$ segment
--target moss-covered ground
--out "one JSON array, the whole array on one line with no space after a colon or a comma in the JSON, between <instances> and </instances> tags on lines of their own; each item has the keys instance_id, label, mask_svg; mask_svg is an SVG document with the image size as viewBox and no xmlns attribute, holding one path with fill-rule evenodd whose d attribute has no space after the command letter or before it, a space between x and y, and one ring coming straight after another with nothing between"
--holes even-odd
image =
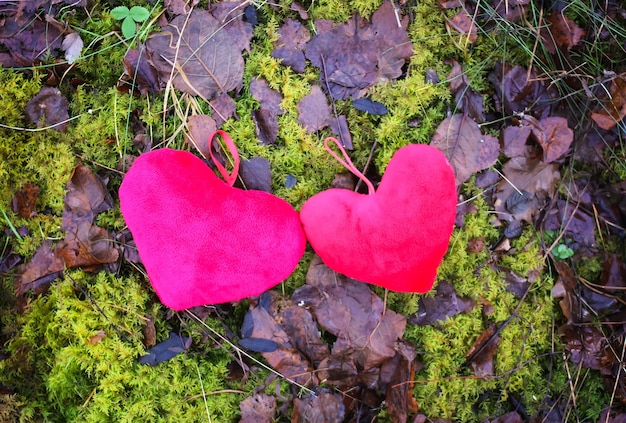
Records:
<instances>
[{"instance_id":1,"label":"moss-covered ground","mask_svg":"<svg viewBox=\"0 0 626 423\"><path fill-rule=\"evenodd\" d=\"M141 267L125 262L114 273L68 270L42 295L29 294L19 306L14 295L15 270L1 275L0 298L0 385L7 388L0 392L0 420L27 422L227 422L239 419L239 403L262 385L267 393L290 395L289 384L279 378L267 384L268 371L253 361L243 377L232 376L239 351L215 334L238 334L248 301L212 312L205 320L211 331L185 313L175 314L159 303ZM545 259L541 235L528 226L504 253L468 249L468 243L481 238L488 247L499 239L502 229L492 225L493 212L473 179L461 186L462 199L471 198L475 210L465 216L464 226L455 230L438 277L453 284L459 296L470 297L478 304L474 309L433 326L408 325L404 338L416 346L422 367L415 375L414 396L423 415L465 422L490 420L523 404L526 415L534 416L570 394L573 385L579 414L571 421L594 421L611 398L598 372L568 367L556 329L563 316L550 291L556 278ZM125 228L116 193L125 172L124 155L138 153L132 142L131 114L138 115L155 145L188 150L183 131L185 116L171 110L210 110L207 104L179 93L164 100L163 94L133 97L115 89L130 42L119 41L119 24L108 12L120 2L102 1L63 17L71 27L80 28L86 47L70 75L85 82L75 87L67 77L58 86L69 101L71 119L67 131L37 130L24 117L26 102L39 92L48 73L45 64L31 69L0 69L0 202L1 220L0 251L14 253L27 262L44 240L60 241L66 183L79 160L107 181L116 207L97 217L96 224L116 233ZM357 167L364 168L376 140L373 164L381 175L395 150L410 143L428 143L438 125L455 106L447 82L425 82L425 74L433 70L443 78L451 69L448 59L463 63L475 91L488 91L487 76L497 61L529 65L533 47L520 42L520 37L492 27L470 45L446 26L446 14L435 0L406 3L412 17L407 31L415 49L402 78L370 89L371 99L384 103L390 112L378 117L356 111L347 100L336 102L337 112L347 114L355 148L350 154ZM265 2L257 2L259 20L246 61L242 89L234 98L239 119L229 119L222 128L232 136L243 157L265 156L271 164L273 193L299 208L307 198L327 188L341 168L331 161L321 142L329 131L310 134L298 123L296 106L320 75L311 65L300 75L270 56L279 26L296 13L288 9L289 1L281 1L275 9ZM257 141L251 111L259 106L247 88L252 77L261 76L284 96L276 145L267 147ZM477 377L463 365L470 346L488 327L505 323L494 359L494 377ZM145 330L154 325L158 343L174 332L194 338L191 349L154 367L139 364L138 358L145 353ZM368 18L383 0L319 0L304 2L310 18L344 22L357 12ZM10 208L13 196L25 182L41 187L34 217L21 217ZM388 293L387 307L408 316L417 312L419 295ZM303 284L312 253L309 249L294 273L275 290L288 294ZM524 299L507 290L506 272L504 268L534 282ZM589 259L580 271L590 278L597 277L602 267ZM163 4L137 0L135 4L148 7L156 19ZM297 179L294 187L284 184L290 174ZM384 407L377 421L389 421ZM617 152L607 159L621 161Z\"/></svg>"}]
</instances>

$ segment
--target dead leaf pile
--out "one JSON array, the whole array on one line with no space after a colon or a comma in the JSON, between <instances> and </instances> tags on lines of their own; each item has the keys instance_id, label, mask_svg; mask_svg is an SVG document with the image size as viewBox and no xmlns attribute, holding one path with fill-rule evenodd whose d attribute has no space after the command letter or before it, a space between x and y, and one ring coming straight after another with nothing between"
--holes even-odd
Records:
<instances>
[{"instance_id":1,"label":"dead leaf pile","mask_svg":"<svg viewBox=\"0 0 626 423\"><path fill-rule=\"evenodd\" d=\"M304 386L315 387L322 383L334 386L345 395L331 394L302 399L294 403L301 422L307 420L311 413L331 413L334 417L330 421L344 421L339 416L348 415L364 405L361 399L367 396L374 398L374 403L367 402L370 412L386 398L391 413L406 422L407 413L416 410L409 383L417 366L415 348L401 341L406 323L406 318L390 310L385 310L383 302L367 285L347 278L332 271L317 256L311 263L307 276L307 284L296 290L290 299L283 299L275 294L262 296L259 304L249 310L244 321L240 345L252 351L260 352L273 368L286 377ZM322 338L322 330L335 340L330 344Z\"/></svg>"}]
</instances>

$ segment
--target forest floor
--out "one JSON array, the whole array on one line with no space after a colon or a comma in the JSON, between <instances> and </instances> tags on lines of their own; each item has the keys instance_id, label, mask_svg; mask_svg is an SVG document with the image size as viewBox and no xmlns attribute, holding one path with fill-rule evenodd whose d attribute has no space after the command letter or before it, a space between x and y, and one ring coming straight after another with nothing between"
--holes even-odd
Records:
<instances>
[{"instance_id":1,"label":"forest floor","mask_svg":"<svg viewBox=\"0 0 626 423\"><path fill-rule=\"evenodd\" d=\"M0 273L0 416L2 422L228 422L316 421L333 422L625 422L626 384L622 373L626 347L626 246L626 9L621 1L448 0L158 1L18 0L0 3ZM216 239L227 240L210 253L196 239L204 227L182 218L181 206L213 184L182 172L175 192L146 181L145 189L161 193L151 204L124 198L121 210L119 188L136 159L164 148L191 153L199 162L226 166L214 173L234 183L230 190L261 190L281 199L298 212L311 197L334 187L367 193L366 178L374 191L388 178L395 194L410 189L415 181L392 175L396 151L409 144L427 144L445 154L454 171L457 197L454 228L433 288L424 294L396 292L385 282L370 285L341 275L327 267L309 244L282 279L261 295L255 278L233 288L242 300L169 308L189 287L176 280L200 265L220 269L220 280L206 280L207 298L223 298L249 266L237 256L267 243L250 232L233 241L231 229L246 213L200 213ZM180 284L171 294L155 287L157 273L145 270L150 252L137 247L127 209L154 226L143 232L160 246L155 270L174 269L166 284ZM429 238L439 231L438 220L407 212L388 235L391 241L417 225ZM348 173L323 146L331 135L339 141L363 178ZM346 240L339 262L368 249L382 254L385 247L371 244L376 223L357 246ZM208 139L218 128L231 137L242 163L237 174L233 151ZM290 253L282 242L253 267L278 265ZM437 203L438 179L423 182L426 203ZM392 206L378 218L382 229L394 213ZM339 230L329 238L348 237Z\"/></svg>"}]
</instances>

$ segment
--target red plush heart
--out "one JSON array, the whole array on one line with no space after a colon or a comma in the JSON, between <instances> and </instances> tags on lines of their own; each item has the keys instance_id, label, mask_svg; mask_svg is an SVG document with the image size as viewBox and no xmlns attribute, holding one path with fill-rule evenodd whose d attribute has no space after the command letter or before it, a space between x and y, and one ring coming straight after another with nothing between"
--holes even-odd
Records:
<instances>
[{"instance_id":1,"label":"red plush heart","mask_svg":"<svg viewBox=\"0 0 626 423\"><path fill-rule=\"evenodd\" d=\"M307 237L314 250L330 268L351 278L401 292L425 292L432 288L438 267L447 249L455 219L457 197L454 172L446 158L439 150L427 145L409 145L398 150L390 161L376 193L367 179L356 170L343 150L347 163L338 158L329 148L327 139L324 144L338 160L365 181L370 188L370 195L356 193L343 189L330 189L313 196L302 207L300 217ZM340 147L338 141L330 139Z\"/></svg>"},{"instance_id":2,"label":"red plush heart","mask_svg":"<svg viewBox=\"0 0 626 423\"><path fill-rule=\"evenodd\" d=\"M221 135L235 159L235 169L230 176L218 161L218 168L229 184L218 178L205 163L191 153L164 148L141 155L127 172L119 191L121 211L132 234L151 282L163 304L178 311L200 305L230 302L261 294L287 278L295 268L304 252L306 242L297 212L286 201L263 191L246 191L232 187L238 169L238 156L230 138L222 131L216 131Z\"/></svg>"}]
</instances>

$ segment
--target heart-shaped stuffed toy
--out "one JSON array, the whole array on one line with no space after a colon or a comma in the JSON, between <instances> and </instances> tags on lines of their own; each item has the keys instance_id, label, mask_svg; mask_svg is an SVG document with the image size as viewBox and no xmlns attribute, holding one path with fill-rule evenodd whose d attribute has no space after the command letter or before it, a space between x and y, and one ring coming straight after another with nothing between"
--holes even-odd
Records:
<instances>
[{"instance_id":1,"label":"heart-shaped stuffed toy","mask_svg":"<svg viewBox=\"0 0 626 423\"><path fill-rule=\"evenodd\" d=\"M354 166L337 140L330 138L325 140L325 146L334 157L366 183L370 191L369 195L356 193L345 189L330 189L313 196L301 207L300 218L306 235L313 248L327 266L340 273L357 280L374 284L394 291L424 293L432 288L438 268L448 247L455 219L457 198L454 171L442 152L428 145L408 145L398 150L389 163L377 190ZM346 161L342 161L328 146L329 140L338 145Z\"/></svg>"},{"instance_id":2,"label":"heart-shaped stuffed toy","mask_svg":"<svg viewBox=\"0 0 626 423\"><path fill-rule=\"evenodd\" d=\"M232 175L212 156L218 169L227 182L222 181L202 160L190 153L166 148L149 152L137 158L127 173L119 190L121 211L132 234L152 285L163 304L177 311L200 305L230 302L258 295L284 280L292 273L304 252L306 241L297 212L284 200L263 191L245 191L232 186L236 178L239 160L236 148L226 133L217 130L209 139L209 147L215 134L220 134L234 158L235 165Z\"/></svg>"}]
</instances>

